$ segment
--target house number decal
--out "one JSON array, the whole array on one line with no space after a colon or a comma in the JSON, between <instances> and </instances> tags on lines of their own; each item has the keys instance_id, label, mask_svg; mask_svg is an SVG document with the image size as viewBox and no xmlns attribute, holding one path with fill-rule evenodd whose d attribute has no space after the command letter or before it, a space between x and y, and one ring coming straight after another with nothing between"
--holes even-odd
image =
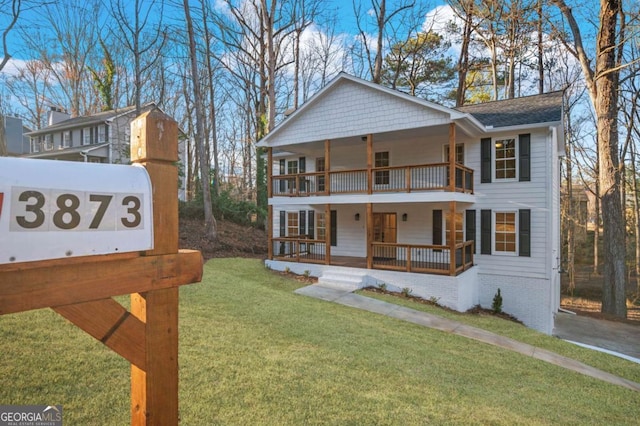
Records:
<instances>
[{"instance_id":1,"label":"house number decal","mask_svg":"<svg viewBox=\"0 0 640 426\"><path fill-rule=\"evenodd\" d=\"M144 229L144 206L142 194L114 193L96 193L80 191L64 191L48 189L13 187L10 211L10 224L9 228L11 232L39 231L115 231Z\"/></svg>"}]
</instances>

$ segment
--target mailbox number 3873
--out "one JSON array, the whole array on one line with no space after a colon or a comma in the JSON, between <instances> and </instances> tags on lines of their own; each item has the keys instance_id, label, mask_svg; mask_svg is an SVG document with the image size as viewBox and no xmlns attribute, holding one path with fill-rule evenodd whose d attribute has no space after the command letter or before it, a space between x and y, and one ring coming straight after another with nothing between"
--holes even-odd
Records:
<instances>
[{"instance_id":1,"label":"mailbox number 3873","mask_svg":"<svg viewBox=\"0 0 640 426\"><path fill-rule=\"evenodd\" d=\"M60 230L72 230L82 228L91 230L110 229L131 229L140 227L142 222L141 197L134 195L116 194L58 193L49 198L41 191L29 189L18 193L17 202L22 205L16 207L15 223L24 230L35 230L44 226L48 226L47 216L50 215L51 224ZM114 198L117 204L113 206Z\"/></svg>"}]
</instances>

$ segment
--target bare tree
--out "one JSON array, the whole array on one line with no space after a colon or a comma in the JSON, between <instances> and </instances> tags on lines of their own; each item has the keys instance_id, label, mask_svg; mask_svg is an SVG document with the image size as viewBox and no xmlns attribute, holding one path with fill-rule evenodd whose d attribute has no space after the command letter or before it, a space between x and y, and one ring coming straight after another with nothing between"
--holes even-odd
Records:
<instances>
[{"instance_id":1,"label":"bare tree","mask_svg":"<svg viewBox=\"0 0 640 426\"><path fill-rule=\"evenodd\" d=\"M3 26L1 30L3 56L0 62L0 72L3 69L11 58L8 45L7 37L16 24L21 11L22 4L22 0L2 0L0 3L0 15L7 15L6 22L3 16L2 22Z\"/></svg>"},{"instance_id":2,"label":"bare tree","mask_svg":"<svg viewBox=\"0 0 640 426\"><path fill-rule=\"evenodd\" d=\"M616 52L619 47L618 32L618 20L621 8L620 0L600 0L599 26L596 46L595 67L593 68L583 46L581 32L571 10L563 0L552 0L566 18L573 36L572 48L581 65L597 120L596 124L599 161L599 180L603 219L604 263L604 274L602 312L625 319L627 313L626 306L626 249L623 243L625 236L625 221L621 206L619 161L618 156L618 88L619 68L616 62Z\"/></svg>"},{"instance_id":3,"label":"bare tree","mask_svg":"<svg viewBox=\"0 0 640 426\"><path fill-rule=\"evenodd\" d=\"M203 110L203 97L201 92L198 67L197 52L195 40L194 29L191 17L188 0L183 0L183 4L189 44L190 67L194 99L194 104L196 115L196 129L195 133L198 156L200 159L200 171L204 205L205 227L205 236L211 240L215 240L217 236L217 228L215 219L212 210L209 163L206 159L203 132L205 114Z\"/></svg>"},{"instance_id":4,"label":"bare tree","mask_svg":"<svg viewBox=\"0 0 640 426\"><path fill-rule=\"evenodd\" d=\"M133 57L134 89L134 98L137 114L141 107L142 90L144 85L143 76L156 62L160 57L168 39L167 33L162 23L164 4L163 0L133 0L133 9L130 1L119 0L109 3L113 20L119 31L117 37L124 45ZM152 17L160 17L158 22L149 19Z\"/></svg>"},{"instance_id":5,"label":"bare tree","mask_svg":"<svg viewBox=\"0 0 640 426\"><path fill-rule=\"evenodd\" d=\"M423 7L417 7L417 0L399 0L393 3L388 10L386 0L371 0L365 9L372 11L372 16L374 21L373 30L373 36L368 32L367 17L369 12L363 12L363 5L360 1L357 5L354 0L353 5L357 28L359 33L361 46L363 47L368 64L370 79L375 83L380 83L382 78L382 69L384 53L384 43L386 38L389 25L396 19L401 18L403 13L407 11L413 14L417 14L423 12ZM375 37L375 49L370 48L371 37Z\"/></svg>"}]
</instances>

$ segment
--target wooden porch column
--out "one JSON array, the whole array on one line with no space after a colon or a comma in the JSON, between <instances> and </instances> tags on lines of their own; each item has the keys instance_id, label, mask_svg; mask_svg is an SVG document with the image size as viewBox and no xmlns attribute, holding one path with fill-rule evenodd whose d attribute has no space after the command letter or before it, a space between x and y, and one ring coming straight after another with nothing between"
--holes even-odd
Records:
<instances>
[{"instance_id":1,"label":"wooden porch column","mask_svg":"<svg viewBox=\"0 0 640 426\"><path fill-rule=\"evenodd\" d=\"M366 208L366 243L367 265L367 269L373 269L373 252L372 248L373 236L373 212L372 203L367 203Z\"/></svg>"},{"instance_id":2,"label":"wooden porch column","mask_svg":"<svg viewBox=\"0 0 640 426\"><path fill-rule=\"evenodd\" d=\"M373 193L373 175L372 177L373 159L374 154L373 151L373 134L367 134L367 191L368 195Z\"/></svg>"},{"instance_id":3,"label":"wooden porch column","mask_svg":"<svg viewBox=\"0 0 640 426\"><path fill-rule=\"evenodd\" d=\"M268 242L268 259L273 261L273 206L269 204L268 207L267 230Z\"/></svg>"},{"instance_id":4,"label":"wooden porch column","mask_svg":"<svg viewBox=\"0 0 640 426\"><path fill-rule=\"evenodd\" d=\"M456 169L455 168L456 157L455 156L455 148L456 130L455 123L450 123L449 130L449 155L448 159L449 165L449 182L448 184L450 193L456 191L455 184L456 181L455 176Z\"/></svg>"},{"instance_id":5,"label":"wooden porch column","mask_svg":"<svg viewBox=\"0 0 640 426\"><path fill-rule=\"evenodd\" d=\"M272 148L268 146L267 151L267 187L268 201L272 198L273 194L273 183L272 179L273 163L273 155ZM273 259L273 240L273 210L272 206L268 204L267 232L268 240L268 259L271 260Z\"/></svg>"},{"instance_id":6,"label":"wooden porch column","mask_svg":"<svg viewBox=\"0 0 640 426\"><path fill-rule=\"evenodd\" d=\"M330 153L330 140L326 139L324 147L325 168L324 175L325 182L325 186L324 195L330 195L330 170L331 166Z\"/></svg>"},{"instance_id":7,"label":"wooden porch column","mask_svg":"<svg viewBox=\"0 0 640 426\"><path fill-rule=\"evenodd\" d=\"M456 250L455 225L456 201L449 201L449 228L448 233L450 256L450 275L455 277L456 273Z\"/></svg>"},{"instance_id":8,"label":"wooden porch column","mask_svg":"<svg viewBox=\"0 0 640 426\"><path fill-rule=\"evenodd\" d=\"M325 208L325 249L326 253L325 258L325 264L330 266L331 262L331 205L326 203Z\"/></svg>"}]
</instances>

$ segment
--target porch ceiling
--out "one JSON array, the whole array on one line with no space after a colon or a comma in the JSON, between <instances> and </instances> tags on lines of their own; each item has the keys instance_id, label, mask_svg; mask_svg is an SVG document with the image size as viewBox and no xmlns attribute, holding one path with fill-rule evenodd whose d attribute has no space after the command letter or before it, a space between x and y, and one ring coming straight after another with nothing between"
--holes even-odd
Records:
<instances>
[{"instance_id":1,"label":"porch ceiling","mask_svg":"<svg viewBox=\"0 0 640 426\"><path fill-rule=\"evenodd\" d=\"M396 140L424 138L426 143L432 141L439 145L448 140L449 134L449 124L442 125L405 129L396 131L377 133L373 133L373 144L391 142ZM324 140L288 145L284 147L274 149L274 156L278 156L278 154L286 155L292 153L314 157L320 157L324 156ZM366 146L366 139L367 132L363 131L361 135L330 139L331 146L350 147Z\"/></svg>"}]
</instances>

